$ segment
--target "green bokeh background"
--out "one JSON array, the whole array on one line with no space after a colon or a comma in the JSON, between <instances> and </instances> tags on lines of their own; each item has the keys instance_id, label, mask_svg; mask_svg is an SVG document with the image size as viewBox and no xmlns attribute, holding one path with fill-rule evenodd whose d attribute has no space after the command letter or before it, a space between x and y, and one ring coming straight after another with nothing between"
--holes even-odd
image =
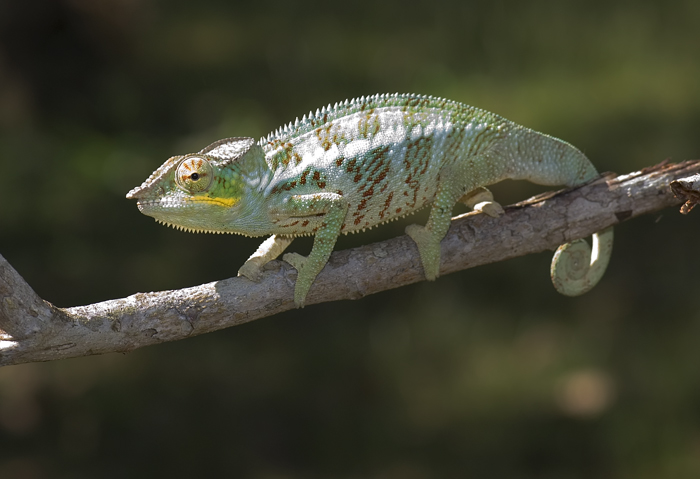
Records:
<instances>
[{"instance_id":1,"label":"green bokeh background","mask_svg":"<svg viewBox=\"0 0 700 479\"><path fill-rule=\"evenodd\" d=\"M557 296L548 280L549 253L481 267L355 301L315 305L216 333L133 352L0 368L0 479L163 477L307 478L700 478L700 212L683 217L674 209L619 225L613 259L604 280L590 294L574 299ZM629 172L670 158L677 161L700 156L700 1L650 1L358 1L346 4L312 1L0 0L0 251L43 298L60 306L75 306L147 291L180 288L231 277L260 241L241 237L187 234L155 224L123 196L169 156L195 150L226 136L260 136L308 111L347 98L380 92L415 92L442 96L484 108L578 145L601 170ZM404 222L342 239L340 249L402 234ZM523 199L542 188L510 181L493 189L503 204ZM311 244L301 240L291 248L304 254Z\"/></svg>"}]
</instances>

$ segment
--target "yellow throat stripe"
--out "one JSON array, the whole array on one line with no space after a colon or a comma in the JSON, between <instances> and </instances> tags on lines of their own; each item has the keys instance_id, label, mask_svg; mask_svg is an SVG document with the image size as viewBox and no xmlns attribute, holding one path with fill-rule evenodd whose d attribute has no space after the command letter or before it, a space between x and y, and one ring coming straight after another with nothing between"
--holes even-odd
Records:
<instances>
[{"instance_id":1,"label":"yellow throat stripe","mask_svg":"<svg viewBox=\"0 0 700 479\"><path fill-rule=\"evenodd\" d=\"M240 201L240 198L216 198L203 196L192 197L191 201L196 202L210 203L219 205L225 207L231 207Z\"/></svg>"}]
</instances>

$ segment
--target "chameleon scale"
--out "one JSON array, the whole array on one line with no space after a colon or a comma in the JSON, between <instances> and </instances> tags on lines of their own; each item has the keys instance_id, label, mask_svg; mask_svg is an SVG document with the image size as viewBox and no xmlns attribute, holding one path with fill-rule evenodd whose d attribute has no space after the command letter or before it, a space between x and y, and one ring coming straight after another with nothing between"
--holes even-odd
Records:
<instances>
[{"instance_id":1,"label":"chameleon scale","mask_svg":"<svg viewBox=\"0 0 700 479\"><path fill-rule=\"evenodd\" d=\"M597 171L585 155L569 143L516 124L497 115L465 104L430 96L403 94L372 95L323 107L255 142L252 137L225 138L197 152L170 158L141 185L128 193L127 198L137 199L139 210L163 223L193 232L234 233L251 236L271 235L238 271L255 282L260 279L263 265L280 255L296 236L314 235L315 239L309 257L288 252L283 259L299 270L293 299L300 308L317 274L324 268L340 233L356 233L432 205L426 226L410 225L405 230L418 246L426 278L431 281L439 276L440 242L449 228L452 209L459 200L474 207L473 192L483 192L483 187L505 179L522 179L545 185L580 185L597 176ZM574 297L591 289L601 279L611 255L613 234L610 228L594 235L594 251L582 240L560 246L555 254L550 273L557 291ZM480 198L478 208L495 216L501 211L487 192L485 201Z\"/></svg>"}]
</instances>

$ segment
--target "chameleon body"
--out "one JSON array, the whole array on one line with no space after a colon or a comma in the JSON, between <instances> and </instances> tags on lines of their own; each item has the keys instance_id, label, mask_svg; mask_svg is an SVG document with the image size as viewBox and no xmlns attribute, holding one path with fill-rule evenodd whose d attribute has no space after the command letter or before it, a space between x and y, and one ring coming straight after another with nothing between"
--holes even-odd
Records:
<instances>
[{"instance_id":1,"label":"chameleon body","mask_svg":"<svg viewBox=\"0 0 700 479\"><path fill-rule=\"evenodd\" d=\"M543 185L581 185L598 175L595 168L582 152L566 142L515 124L490 112L445 99L428 96L394 94L365 97L319 109L255 142L254 138L230 138L218 141L199 152L170 158L141 185L128 193L127 198L137 199L139 210L161 222L193 232L234 233L252 236L271 235L239 270L239 274L258 281L264 264L280 255L296 235L315 235L313 246L308 258L291 252L283 258L298 270L293 301L301 307L314 280L325 265L340 234L360 231L433 205L426 226L408 225L406 232L417 244L426 278L431 281L439 275L440 242L448 230L454 205L460 200L474 207L474 191L485 200L478 209L496 216L501 210L483 187L507 179L523 179ZM587 292L602 277L611 253L613 233L610 228L593 236L593 254L584 240L563 245L556 251L552 266L552 279L558 291L571 296Z\"/></svg>"}]
</instances>

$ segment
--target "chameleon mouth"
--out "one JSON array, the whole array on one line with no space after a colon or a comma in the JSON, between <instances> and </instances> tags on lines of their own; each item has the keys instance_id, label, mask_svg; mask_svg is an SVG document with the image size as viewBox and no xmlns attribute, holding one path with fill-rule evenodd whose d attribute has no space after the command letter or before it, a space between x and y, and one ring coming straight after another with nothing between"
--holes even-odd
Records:
<instances>
[{"instance_id":1,"label":"chameleon mouth","mask_svg":"<svg viewBox=\"0 0 700 479\"><path fill-rule=\"evenodd\" d=\"M168 208L175 207L184 207L204 204L215 205L227 208L234 206L240 200L237 198L222 198L200 197L196 197L192 198L185 198L169 199L167 198L151 200L137 200L137 207L141 210L150 207Z\"/></svg>"}]
</instances>

